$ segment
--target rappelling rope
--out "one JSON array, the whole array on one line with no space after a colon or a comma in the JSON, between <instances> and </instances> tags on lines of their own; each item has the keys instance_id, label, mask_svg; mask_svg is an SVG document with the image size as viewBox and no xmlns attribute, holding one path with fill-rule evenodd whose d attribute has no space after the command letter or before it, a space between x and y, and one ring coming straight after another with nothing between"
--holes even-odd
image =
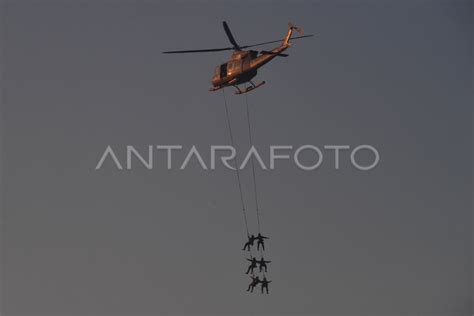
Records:
<instances>
[{"instance_id":1,"label":"rappelling rope","mask_svg":"<svg viewBox=\"0 0 474 316\"><path fill-rule=\"evenodd\" d=\"M262 232L261 231L260 227L260 219L257 189L255 170L254 161L255 160L251 159L251 164L253 177L254 191L255 201L257 220L258 229L258 233ZM252 134L251 130L250 115L248 100L247 94L245 94L246 108L247 120L248 126L248 130L250 146L252 149L253 145Z\"/></svg>"},{"instance_id":2,"label":"rappelling rope","mask_svg":"<svg viewBox=\"0 0 474 316\"><path fill-rule=\"evenodd\" d=\"M243 195L239 169L237 165L237 155L233 158L236 172L236 176L238 184L239 191L242 209L245 224L247 236L250 236L245 206ZM235 149L233 135L230 120L229 112L225 94L225 89L223 89L222 88L225 107L229 134L232 147Z\"/></svg>"}]
</instances>

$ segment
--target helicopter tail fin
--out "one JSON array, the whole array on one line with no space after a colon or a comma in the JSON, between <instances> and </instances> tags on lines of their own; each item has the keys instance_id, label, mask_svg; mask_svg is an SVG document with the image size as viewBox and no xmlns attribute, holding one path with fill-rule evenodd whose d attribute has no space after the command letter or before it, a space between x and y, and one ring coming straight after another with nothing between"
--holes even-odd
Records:
<instances>
[{"instance_id":1,"label":"helicopter tail fin","mask_svg":"<svg viewBox=\"0 0 474 316\"><path fill-rule=\"evenodd\" d=\"M303 29L300 28L294 25L290 22L288 24L289 28L287 34L284 39L283 41L283 45L285 46L289 46L290 45L289 42L293 33L293 31L297 31L298 33L303 34Z\"/></svg>"}]
</instances>

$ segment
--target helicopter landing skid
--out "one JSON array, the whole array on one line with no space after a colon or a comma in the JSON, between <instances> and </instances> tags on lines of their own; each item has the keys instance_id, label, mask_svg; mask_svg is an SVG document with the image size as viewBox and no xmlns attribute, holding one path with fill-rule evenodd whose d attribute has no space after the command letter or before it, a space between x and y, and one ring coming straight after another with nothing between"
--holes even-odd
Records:
<instances>
[{"instance_id":1,"label":"helicopter landing skid","mask_svg":"<svg viewBox=\"0 0 474 316\"><path fill-rule=\"evenodd\" d=\"M217 86L219 87L215 87L209 88L209 91L212 92L219 90L225 87L221 86Z\"/></svg>"},{"instance_id":2,"label":"helicopter landing skid","mask_svg":"<svg viewBox=\"0 0 474 316\"><path fill-rule=\"evenodd\" d=\"M265 81L262 81L257 84L253 84L252 82L252 85L247 87L246 89L242 91L239 87L235 86L234 87L238 90L234 92L237 95L247 93L256 89L265 84Z\"/></svg>"}]
</instances>

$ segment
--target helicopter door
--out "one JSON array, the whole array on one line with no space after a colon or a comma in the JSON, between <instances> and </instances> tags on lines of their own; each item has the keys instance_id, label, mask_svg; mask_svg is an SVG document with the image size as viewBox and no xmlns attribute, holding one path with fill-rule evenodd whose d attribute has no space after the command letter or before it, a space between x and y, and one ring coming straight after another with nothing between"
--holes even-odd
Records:
<instances>
[{"instance_id":1,"label":"helicopter door","mask_svg":"<svg viewBox=\"0 0 474 316\"><path fill-rule=\"evenodd\" d=\"M233 73L236 74L241 72L242 70L242 60L238 60L233 62Z\"/></svg>"},{"instance_id":2,"label":"helicopter door","mask_svg":"<svg viewBox=\"0 0 474 316\"><path fill-rule=\"evenodd\" d=\"M223 64L220 67L220 77L221 79L226 77L227 75L227 63Z\"/></svg>"},{"instance_id":3,"label":"helicopter door","mask_svg":"<svg viewBox=\"0 0 474 316\"><path fill-rule=\"evenodd\" d=\"M242 72L248 71L250 69L251 63L251 57L249 54L242 62Z\"/></svg>"}]
</instances>

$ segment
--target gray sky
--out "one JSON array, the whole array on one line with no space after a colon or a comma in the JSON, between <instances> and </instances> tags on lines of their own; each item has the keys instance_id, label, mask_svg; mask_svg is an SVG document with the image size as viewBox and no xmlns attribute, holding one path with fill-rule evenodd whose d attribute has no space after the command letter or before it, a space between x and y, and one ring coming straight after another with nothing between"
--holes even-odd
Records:
<instances>
[{"instance_id":1,"label":"gray sky","mask_svg":"<svg viewBox=\"0 0 474 316\"><path fill-rule=\"evenodd\" d=\"M423 314L471 315L472 109L472 12L468 1L268 1L200 2L104 1L2 1L3 87L2 266L3 315L132 315L195 314L314 315ZM212 172L199 170L197 163L183 171L167 170L161 156L154 170L119 171L109 162L99 171L93 170L106 146L110 144L123 159L127 143L143 149L150 144L196 145L204 151L212 144L229 144L222 94L207 92L214 67L228 58L228 53L162 56L164 50L229 46L220 22L227 20L238 42L244 44L283 38L289 20L318 36L295 42L287 58L277 58L259 72L257 79L268 83L249 95L255 144L265 150L270 144L313 145L339 144L376 146L382 156L378 167L370 172L359 172L350 166L347 155L341 157L341 170L332 170L332 155L326 151L322 167L309 173L283 162L275 171L256 170L264 233L270 236L266 255L270 261L270 296L245 293L248 281L242 246L245 234L235 174L222 168ZM248 145L244 98L227 91L236 144L245 151ZM250 169L242 171L242 183L252 231L256 222Z\"/></svg>"}]
</instances>

